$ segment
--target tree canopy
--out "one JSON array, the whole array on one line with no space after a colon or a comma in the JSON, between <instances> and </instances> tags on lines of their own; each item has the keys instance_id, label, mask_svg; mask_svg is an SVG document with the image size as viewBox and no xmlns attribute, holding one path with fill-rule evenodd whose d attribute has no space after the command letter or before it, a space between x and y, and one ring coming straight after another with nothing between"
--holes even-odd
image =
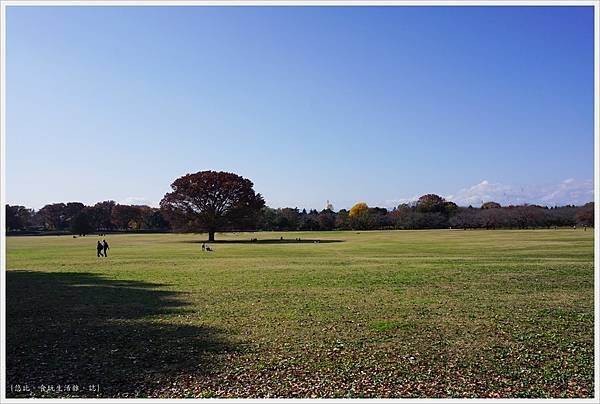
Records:
<instances>
[{"instance_id":1,"label":"tree canopy","mask_svg":"<svg viewBox=\"0 0 600 404\"><path fill-rule=\"evenodd\" d=\"M227 172L202 171L192 174L187 174L175 180L171 186L172 192L166 194L160 203L161 209L174 225L186 230L203 230L209 232L209 241L214 241L215 231L229 227L242 227L254 219L265 204L264 200L260 194L255 193L252 182L236 174Z\"/></svg>"},{"instance_id":2,"label":"tree canopy","mask_svg":"<svg viewBox=\"0 0 600 404\"><path fill-rule=\"evenodd\" d=\"M358 202L360 203L357 203L353 206L352 207L349 212L349 217L355 217L360 215L368 211L368 209L369 209L367 204L363 202Z\"/></svg>"}]
</instances>

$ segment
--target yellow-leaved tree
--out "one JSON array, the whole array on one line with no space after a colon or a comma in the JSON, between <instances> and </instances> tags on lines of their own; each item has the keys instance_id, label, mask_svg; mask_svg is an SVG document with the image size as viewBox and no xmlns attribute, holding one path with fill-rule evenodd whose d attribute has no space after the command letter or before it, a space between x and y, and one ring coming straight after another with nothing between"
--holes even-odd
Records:
<instances>
[{"instance_id":1,"label":"yellow-leaved tree","mask_svg":"<svg viewBox=\"0 0 600 404\"><path fill-rule=\"evenodd\" d=\"M349 213L349 217L355 217L360 215L363 213L368 211L368 206L367 204L363 202L358 202L360 203L356 203L350 210Z\"/></svg>"},{"instance_id":2,"label":"yellow-leaved tree","mask_svg":"<svg viewBox=\"0 0 600 404\"><path fill-rule=\"evenodd\" d=\"M352 229L365 229L369 228L370 216L369 208L367 204L363 202L359 202L354 205L350 210L348 216L350 221L350 225Z\"/></svg>"}]
</instances>

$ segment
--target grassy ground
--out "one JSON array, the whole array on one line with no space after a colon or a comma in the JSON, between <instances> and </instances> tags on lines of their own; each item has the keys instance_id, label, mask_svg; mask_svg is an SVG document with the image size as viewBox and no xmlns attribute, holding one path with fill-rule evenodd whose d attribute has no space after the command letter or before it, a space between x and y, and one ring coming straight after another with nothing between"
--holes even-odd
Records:
<instances>
[{"instance_id":1,"label":"grassy ground","mask_svg":"<svg viewBox=\"0 0 600 404\"><path fill-rule=\"evenodd\" d=\"M109 235L109 258L96 258L96 237L15 237L7 239L7 381L9 396L199 397L593 397L593 231L578 230L482 231L443 230L439 231L276 233L216 235L231 242L211 244L215 252L201 252L201 235ZM78 385L78 392L64 392L66 386ZM43 392L41 385L64 391ZM16 392L17 387L26 385L31 392ZM259 243L246 242L256 236Z\"/></svg>"}]
</instances>

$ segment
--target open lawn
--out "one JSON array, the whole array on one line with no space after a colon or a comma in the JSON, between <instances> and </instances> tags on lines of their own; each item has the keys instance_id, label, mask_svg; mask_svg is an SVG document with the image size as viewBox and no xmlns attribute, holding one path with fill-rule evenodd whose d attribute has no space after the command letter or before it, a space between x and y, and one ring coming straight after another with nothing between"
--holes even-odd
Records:
<instances>
[{"instance_id":1,"label":"open lawn","mask_svg":"<svg viewBox=\"0 0 600 404\"><path fill-rule=\"evenodd\" d=\"M202 252L200 242L206 235L108 235L109 258L97 258L95 248L97 237L7 237L7 387L9 396L194 397L593 397L593 302L593 231L565 229L507 231L415 231L216 234L228 243L210 243L215 252ZM42 392L42 385L60 386L62 391ZM78 385L78 392L64 391L67 385ZM16 392L26 384L31 392ZM255 236L260 242L247 242Z\"/></svg>"}]
</instances>

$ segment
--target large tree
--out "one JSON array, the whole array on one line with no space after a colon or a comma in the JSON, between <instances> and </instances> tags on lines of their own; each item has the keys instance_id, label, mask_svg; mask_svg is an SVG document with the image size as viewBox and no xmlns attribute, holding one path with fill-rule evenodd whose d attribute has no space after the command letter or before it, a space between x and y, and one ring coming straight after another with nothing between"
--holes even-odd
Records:
<instances>
[{"instance_id":1,"label":"large tree","mask_svg":"<svg viewBox=\"0 0 600 404\"><path fill-rule=\"evenodd\" d=\"M215 231L228 227L233 228L246 226L250 220L255 219L258 213L265 203L261 195L254 192L251 181L233 173L209 171L202 171L194 174L188 174L177 179L171 184L172 192L166 194L160 203L161 209L169 219L177 226L186 230L204 230L208 232L210 241L214 241Z\"/></svg>"}]
</instances>

